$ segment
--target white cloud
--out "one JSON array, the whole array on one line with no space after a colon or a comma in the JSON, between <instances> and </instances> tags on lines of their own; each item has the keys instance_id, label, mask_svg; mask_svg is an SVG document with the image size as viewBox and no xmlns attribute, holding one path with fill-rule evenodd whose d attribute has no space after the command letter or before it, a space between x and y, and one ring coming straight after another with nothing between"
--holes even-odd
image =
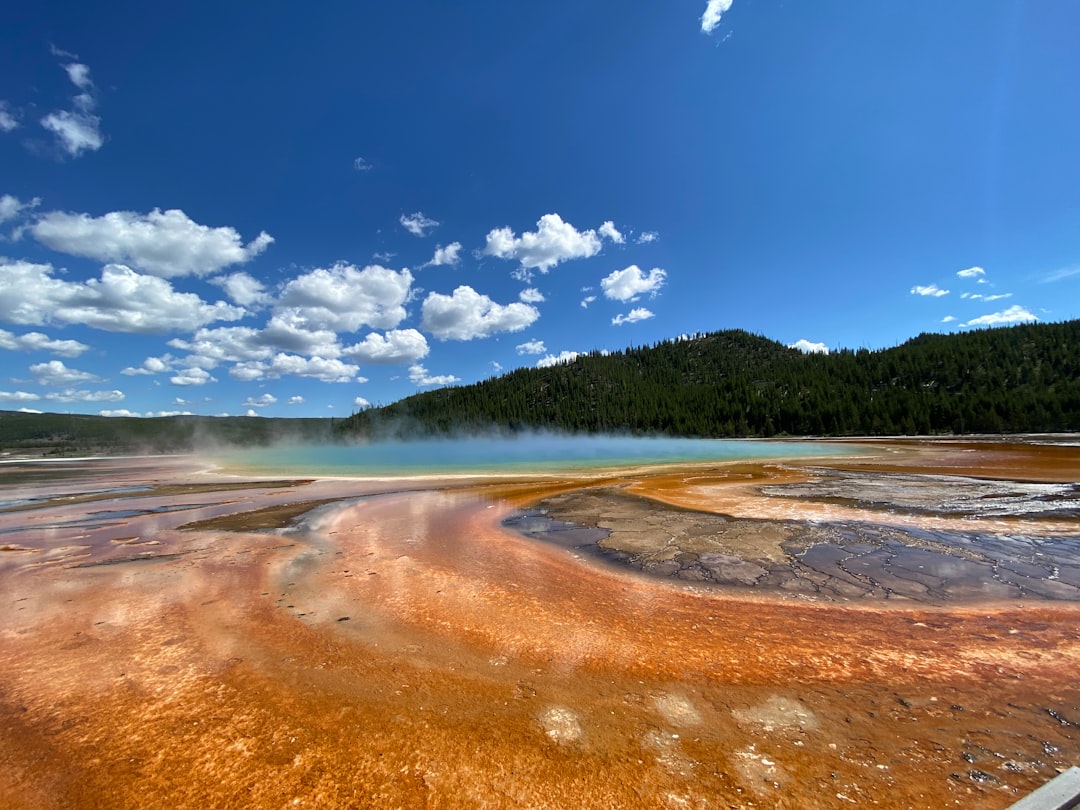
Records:
<instances>
[{"instance_id":1,"label":"white cloud","mask_svg":"<svg viewBox=\"0 0 1080 810\"><path fill-rule=\"evenodd\" d=\"M152 275L168 278L192 274L201 276L216 272L228 265L247 262L264 251L275 240L264 232L246 245L242 244L240 234L232 227L213 228L194 222L180 209L162 211L156 208L144 215L128 211L110 212L100 217L64 212L47 212L32 226L31 233L41 243L59 252L105 261L120 262Z\"/></svg>"},{"instance_id":2,"label":"white cloud","mask_svg":"<svg viewBox=\"0 0 1080 810\"><path fill-rule=\"evenodd\" d=\"M642 307L632 309L627 315L619 314L614 317L611 322L614 325L620 325L634 323L654 317L654 313Z\"/></svg>"},{"instance_id":3,"label":"white cloud","mask_svg":"<svg viewBox=\"0 0 1080 810\"><path fill-rule=\"evenodd\" d=\"M266 345L262 332L251 327L220 327L211 329L204 328L198 329L190 339L175 338L169 341L168 345L174 348L189 352L191 356L186 360L189 364L207 368L215 368L219 363L233 361L267 359L274 353L272 347ZM149 368L152 374L165 369L158 367L159 362L169 363L172 359L168 356L162 360L148 358L144 363L144 367Z\"/></svg>"},{"instance_id":4,"label":"white cloud","mask_svg":"<svg viewBox=\"0 0 1080 810\"><path fill-rule=\"evenodd\" d=\"M14 196L9 194L5 194L0 197L0 223L16 218L22 211L31 209L40 204L40 198L34 198L26 204Z\"/></svg>"},{"instance_id":5,"label":"white cloud","mask_svg":"<svg viewBox=\"0 0 1080 810\"><path fill-rule=\"evenodd\" d=\"M55 134L64 150L72 157L78 157L83 151L95 151L101 148L104 143L104 137L101 132L101 118L93 113L97 105L97 91L89 76L89 66L75 62L63 66L70 80L81 91L72 99L73 109L53 111L42 118L40 122L41 126Z\"/></svg>"},{"instance_id":6,"label":"white cloud","mask_svg":"<svg viewBox=\"0 0 1080 810\"><path fill-rule=\"evenodd\" d=\"M409 378L412 383L418 386L448 385L461 381L453 375L430 375L424 366L417 364L409 367Z\"/></svg>"},{"instance_id":7,"label":"white cloud","mask_svg":"<svg viewBox=\"0 0 1080 810\"><path fill-rule=\"evenodd\" d=\"M187 331L217 320L238 320L246 314L244 310L221 302L207 304L195 294L176 292L167 280L141 275L122 265L107 265L102 271L101 278L80 282L69 282L54 278L52 266L19 261L5 263L0 259L0 318L16 324L73 323L113 332L156 334L172 331Z\"/></svg>"},{"instance_id":8,"label":"white cloud","mask_svg":"<svg viewBox=\"0 0 1080 810\"><path fill-rule=\"evenodd\" d=\"M705 11L700 19L702 32L709 34L719 25L723 14L728 12L732 6L733 0L708 0Z\"/></svg>"},{"instance_id":9,"label":"white cloud","mask_svg":"<svg viewBox=\"0 0 1080 810\"><path fill-rule=\"evenodd\" d=\"M534 306L519 302L502 305L496 304L487 296L479 293L469 286L462 285L456 288L451 296L435 293L429 294L422 306L422 327L441 340L451 339L464 341L489 336L498 332L516 332L526 328L539 318L539 313Z\"/></svg>"},{"instance_id":10,"label":"white cloud","mask_svg":"<svg viewBox=\"0 0 1080 810\"><path fill-rule=\"evenodd\" d=\"M528 304L541 303L546 300L543 294L538 289L529 287L523 290L519 293L519 300Z\"/></svg>"},{"instance_id":11,"label":"white cloud","mask_svg":"<svg viewBox=\"0 0 1080 810\"><path fill-rule=\"evenodd\" d=\"M291 405L296 405L305 403L304 396L296 395L289 398L286 404Z\"/></svg>"},{"instance_id":12,"label":"white cloud","mask_svg":"<svg viewBox=\"0 0 1080 810\"><path fill-rule=\"evenodd\" d=\"M955 316L951 315L947 315L942 319L941 323L949 323L953 322L957 320Z\"/></svg>"},{"instance_id":13,"label":"white cloud","mask_svg":"<svg viewBox=\"0 0 1080 810\"><path fill-rule=\"evenodd\" d=\"M209 279L210 282L222 288L233 302L247 308L255 308L269 303L270 297L261 281L244 272L238 271L225 276Z\"/></svg>"},{"instance_id":14,"label":"white cloud","mask_svg":"<svg viewBox=\"0 0 1080 810\"><path fill-rule=\"evenodd\" d=\"M136 412L131 411L127 409L107 409L98 411L98 415L105 417L141 417L142 415Z\"/></svg>"},{"instance_id":15,"label":"white cloud","mask_svg":"<svg viewBox=\"0 0 1080 810\"><path fill-rule=\"evenodd\" d=\"M43 398L39 394L22 391L9 392L5 391L0 391L0 402L26 402L37 401Z\"/></svg>"},{"instance_id":16,"label":"white cloud","mask_svg":"<svg viewBox=\"0 0 1080 810\"><path fill-rule=\"evenodd\" d=\"M58 393L47 393L44 398L49 401L68 403L79 402L116 402L125 400L125 394L119 390L105 391L93 391L74 389L68 389Z\"/></svg>"},{"instance_id":17,"label":"white cloud","mask_svg":"<svg viewBox=\"0 0 1080 810\"><path fill-rule=\"evenodd\" d=\"M961 294L961 299L988 302L992 302L998 300L1006 299L1012 297L1013 293L994 294L988 295L965 292Z\"/></svg>"},{"instance_id":18,"label":"white cloud","mask_svg":"<svg viewBox=\"0 0 1080 810\"><path fill-rule=\"evenodd\" d=\"M325 314L313 309L296 309L286 308L273 315L261 331L253 330L254 334L249 339L248 353L268 356L272 348L295 353L328 357L335 357L341 354L335 329L326 327L320 320Z\"/></svg>"},{"instance_id":19,"label":"white cloud","mask_svg":"<svg viewBox=\"0 0 1080 810\"><path fill-rule=\"evenodd\" d=\"M421 237L427 236L429 231L437 227L441 223L426 216L421 212L417 211L411 215L406 215L402 214L399 219L402 226L411 233L416 236Z\"/></svg>"},{"instance_id":20,"label":"white cloud","mask_svg":"<svg viewBox=\"0 0 1080 810\"><path fill-rule=\"evenodd\" d=\"M62 361L54 360L32 365L28 369L38 385L56 386L71 385L100 379L96 375L67 367Z\"/></svg>"},{"instance_id":21,"label":"white cloud","mask_svg":"<svg viewBox=\"0 0 1080 810\"><path fill-rule=\"evenodd\" d=\"M248 417L257 417L261 415L254 410L250 408L243 414Z\"/></svg>"},{"instance_id":22,"label":"white cloud","mask_svg":"<svg viewBox=\"0 0 1080 810\"><path fill-rule=\"evenodd\" d=\"M965 327L978 326L992 326L1038 321L1038 317L1020 305L1015 305L1006 310L978 317L960 325Z\"/></svg>"},{"instance_id":23,"label":"white cloud","mask_svg":"<svg viewBox=\"0 0 1080 810\"><path fill-rule=\"evenodd\" d=\"M928 285L917 285L911 288L910 293L921 296L925 296L940 297L949 294L949 290L940 289L934 284Z\"/></svg>"},{"instance_id":24,"label":"white cloud","mask_svg":"<svg viewBox=\"0 0 1080 810\"><path fill-rule=\"evenodd\" d=\"M295 325L303 325L309 328L339 331L355 331L362 326L384 329L396 327L407 315L404 305L408 300L413 277L407 268L399 272L377 265L370 265L361 270L347 263L338 263L327 269L317 269L293 279L283 289L274 312L290 317Z\"/></svg>"},{"instance_id":25,"label":"white cloud","mask_svg":"<svg viewBox=\"0 0 1080 810\"><path fill-rule=\"evenodd\" d=\"M170 378L170 382L174 385L181 386L200 386L212 382L217 382L217 379L204 369L200 367L194 367L181 370L174 376Z\"/></svg>"},{"instance_id":26,"label":"white cloud","mask_svg":"<svg viewBox=\"0 0 1080 810\"><path fill-rule=\"evenodd\" d=\"M543 215L537 223L537 232L524 232L519 239L509 227L494 229L488 233L483 254L505 259L517 259L525 270L536 269L544 273L563 261L594 256L601 250L602 242L595 229L580 232L569 223L563 221L557 213Z\"/></svg>"},{"instance_id":27,"label":"white cloud","mask_svg":"<svg viewBox=\"0 0 1080 810\"><path fill-rule=\"evenodd\" d=\"M964 279L979 278L985 276L985 270L981 267L975 266L973 267L958 271L956 275L960 278Z\"/></svg>"},{"instance_id":28,"label":"white cloud","mask_svg":"<svg viewBox=\"0 0 1080 810\"><path fill-rule=\"evenodd\" d=\"M256 398L248 397L243 404L244 407L259 408L267 407L276 403L278 399L271 394L265 393Z\"/></svg>"},{"instance_id":29,"label":"white cloud","mask_svg":"<svg viewBox=\"0 0 1080 810\"><path fill-rule=\"evenodd\" d=\"M361 396L358 396L354 399L353 404L354 406L362 409L370 407L371 404L368 400Z\"/></svg>"},{"instance_id":30,"label":"white cloud","mask_svg":"<svg viewBox=\"0 0 1080 810\"><path fill-rule=\"evenodd\" d=\"M435 251L432 259L423 266L450 266L457 265L460 261L459 253L462 248L461 243L455 241L444 247L439 245Z\"/></svg>"},{"instance_id":31,"label":"white cloud","mask_svg":"<svg viewBox=\"0 0 1080 810\"><path fill-rule=\"evenodd\" d=\"M30 351L47 351L60 356L71 358L78 356L91 348L85 344L74 340L55 340L40 332L31 332L18 336L5 330L0 329L0 349Z\"/></svg>"},{"instance_id":32,"label":"white cloud","mask_svg":"<svg viewBox=\"0 0 1080 810\"><path fill-rule=\"evenodd\" d=\"M655 231L645 231L638 235L634 241L638 244L646 244L654 242L659 239L659 234Z\"/></svg>"},{"instance_id":33,"label":"white cloud","mask_svg":"<svg viewBox=\"0 0 1080 810\"><path fill-rule=\"evenodd\" d=\"M557 355L547 355L537 361L536 368L544 368L562 364L566 364L575 361L578 357L582 356L582 353L564 350Z\"/></svg>"},{"instance_id":34,"label":"white cloud","mask_svg":"<svg viewBox=\"0 0 1080 810\"><path fill-rule=\"evenodd\" d=\"M597 300L597 296L593 295L589 295L581 300L580 305L583 308L587 309L590 304Z\"/></svg>"},{"instance_id":35,"label":"white cloud","mask_svg":"<svg viewBox=\"0 0 1080 810\"><path fill-rule=\"evenodd\" d=\"M664 283L667 274L662 268L653 268L647 276L635 265L631 265L623 270L616 270L600 281L605 297L614 300L625 302L637 300L642 294L648 293L655 296Z\"/></svg>"},{"instance_id":36,"label":"white cloud","mask_svg":"<svg viewBox=\"0 0 1080 810\"><path fill-rule=\"evenodd\" d=\"M617 244L621 244L625 243L625 238L621 232L617 229L612 221L608 220L603 223L598 230L599 235L608 239Z\"/></svg>"},{"instance_id":37,"label":"white cloud","mask_svg":"<svg viewBox=\"0 0 1080 810\"><path fill-rule=\"evenodd\" d=\"M805 339L801 339L792 344L789 344L789 348L794 348L806 353L814 353L829 354L829 348L823 343L815 343Z\"/></svg>"},{"instance_id":38,"label":"white cloud","mask_svg":"<svg viewBox=\"0 0 1080 810\"><path fill-rule=\"evenodd\" d=\"M356 171L365 172L369 171L373 169L373 165L364 158L359 156L353 160L353 166Z\"/></svg>"},{"instance_id":39,"label":"white cloud","mask_svg":"<svg viewBox=\"0 0 1080 810\"><path fill-rule=\"evenodd\" d=\"M417 329L389 330L383 335L374 332L367 335L364 340L342 350L343 355L358 362L378 364L413 363L429 354L429 347L425 337Z\"/></svg>"},{"instance_id":40,"label":"white cloud","mask_svg":"<svg viewBox=\"0 0 1080 810\"><path fill-rule=\"evenodd\" d=\"M167 355L163 358L153 357L147 357L140 367L128 367L123 369L120 373L127 376L135 376L140 375L147 376L173 370L172 359L171 355ZM178 399L178 404L185 404Z\"/></svg>"},{"instance_id":41,"label":"white cloud","mask_svg":"<svg viewBox=\"0 0 1080 810\"><path fill-rule=\"evenodd\" d=\"M1039 280L1042 283L1052 283L1066 279L1080 274L1080 265L1076 266L1062 268L1047 274Z\"/></svg>"},{"instance_id":42,"label":"white cloud","mask_svg":"<svg viewBox=\"0 0 1080 810\"><path fill-rule=\"evenodd\" d=\"M516 346L516 350L519 355L538 355L546 352L546 347L544 341L540 340L533 340Z\"/></svg>"},{"instance_id":43,"label":"white cloud","mask_svg":"<svg viewBox=\"0 0 1080 810\"><path fill-rule=\"evenodd\" d=\"M0 99L0 131L7 132L11 132L19 126L18 120L8 107L8 102Z\"/></svg>"},{"instance_id":44,"label":"white cloud","mask_svg":"<svg viewBox=\"0 0 1080 810\"><path fill-rule=\"evenodd\" d=\"M285 375L313 378L325 383L338 383L357 381L359 367L334 358L318 357L305 358L297 355L279 353L267 362L258 361L239 364L229 373L235 378L247 380L256 379L277 379Z\"/></svg>"}]
</instances>

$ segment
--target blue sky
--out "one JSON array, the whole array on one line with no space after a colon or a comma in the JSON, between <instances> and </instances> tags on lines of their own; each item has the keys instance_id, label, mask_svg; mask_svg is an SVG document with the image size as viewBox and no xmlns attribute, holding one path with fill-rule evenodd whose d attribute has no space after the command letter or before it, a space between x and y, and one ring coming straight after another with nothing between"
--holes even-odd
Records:
<instances>
[{"instance_id":1,"label":"blue sky","mask_svg":"<svg viewBox=\"0 0 1080 810\"><path fill-rule=\"evenodd\" d=\"M443 384L473 382L503 371L705 331L740 327L807 350L892 346L918 334L1080 317L1080 48L1080 4L1067 0L952 0L947 3L733 0L411 3L65 3L45 1L7 9L0 43L0 408L97 413L340 416Z\"/></svg>"}]
</instances>

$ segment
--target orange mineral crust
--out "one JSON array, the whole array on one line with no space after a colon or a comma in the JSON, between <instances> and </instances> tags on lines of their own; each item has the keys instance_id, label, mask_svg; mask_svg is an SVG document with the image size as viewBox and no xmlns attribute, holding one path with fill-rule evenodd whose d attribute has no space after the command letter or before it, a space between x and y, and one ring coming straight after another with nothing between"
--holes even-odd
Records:
<instances>
[{"instance_id":1,"label":"orange mineral crust","mask_svg":"<svg viewBox=\"0 0 1080 810\"><path fill-rule=\"evenodd\" d=\"M1066 600L1015 600L930 606L870 599L840 602L693 585L606 564L583 552L521 535L501 523L519 506L549 495L598 486L598 478L490 483L317 481L239 481L178 465L128 475L120 461L54 484L1 471L0 550L0 806L13 808L556 807L1002 808L1080 759L1080 604ZM675 501L678 476L707 476L711 485L738 470L640 472L599 482ZM762 470L758 480L742 480L741 508L784 501L792 514L816 501L752 491L778 479ZM297 502L321 504L285 529L265 528L276 512L264 512L247 527L234 515ZM172 484L215 484L183 490L131 491L134 478ZM1060 508L1045 521L1059 534L1077 521ZM812 479L821 474L792 464L782 481ZM232 514L228 528L180 526ZM31 500L91 493L102 496L90 501ZM706 505L707 487L686 495Z\"/></svg>"}]
</instances>

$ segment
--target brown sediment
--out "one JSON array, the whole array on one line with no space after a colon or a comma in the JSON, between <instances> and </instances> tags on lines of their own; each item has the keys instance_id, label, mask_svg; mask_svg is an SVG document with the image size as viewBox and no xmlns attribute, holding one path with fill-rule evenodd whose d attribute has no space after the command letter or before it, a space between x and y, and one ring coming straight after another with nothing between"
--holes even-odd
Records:
<instances>
[{"instance_id":1,"label":"brown sediment","mask_svg":"<svg viewBox=\"0 0 1080 810\"><path fill-rule=\"evenodd\" d=\"M207 483L161 484L147 487L141 490L119 493L123 495L125 500L133 498L160 498L194 494L228 492L249 489L290 488L310 484L315 479L288 479L283 480L248 481ZM60 496L42 501L0 508L0 512L15 512L26 511L54 506L64 506L90 503L107 500L114 500L119 496L115 490L68 496Z\"/></svg>"},{"instance_id":2,"label":"brown sediment","mask_svg":"<svg viewBox=\"0 0 1080 810\"><path fill-rule=\"evenodd\" d=\"M266 507L259 509L235 513L183 524L176 528L186 531L232 531L237 532L267 530L286 528L297 518L319 507L334 503L341 499L330 499L303 501Z\"/></svg>"},{"instance_id":3,"label":"brown sediment","mask_svg":"<svg viewBox=\"0 0 1080 810\"><path fill-rule=\"evenodd\" d=\"M256 513L263 506L300 509L315 501L367 497L312 513L285 533L176 529L187 517L139 514L118 529L68 527L22 539L20 526L34 511L0 517L11 547L75 548L103 561L141 537L172 556L87 568L27 567L24 554L0 555L0 805L14 807L737 807L828 808L849 806L1002 808L1080 758L1079 605L1042 602L886 609L871 601L857 606L743 597L599 566L564 548L524 539L500 525L520 504L597 485L679 490L652 474L478 485L472 489L395 492L396 483L318 482L292 492L257 490L218 494L226 511ZM79 505L38 510L50 526L75 517ZM752 468L691 472L736 479Z\"/></svg>"}]
</instances>

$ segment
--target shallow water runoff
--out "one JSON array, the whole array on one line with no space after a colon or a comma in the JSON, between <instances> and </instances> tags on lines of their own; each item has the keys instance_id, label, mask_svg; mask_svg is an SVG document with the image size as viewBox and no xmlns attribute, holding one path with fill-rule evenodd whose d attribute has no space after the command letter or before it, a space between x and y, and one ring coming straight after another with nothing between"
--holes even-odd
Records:
<instances>
[{"instance_id":1,"label":"shallow water runoff","mask_svg":"<svg viewBox=\"0 0 1080 810\"><path fill-rule=\"evenodd\" d=\"M273 470L275 474L377 477L486 474L555 473L675 463L699 463L845 455L855 452L852 448L834 444L794 441L690 439L532 434L513 438L496 437L375 442L346 445L282 445L266 448L230 450L214 454L214 459L228 471L256 472Z\"/></svg>"}]
</instances>

